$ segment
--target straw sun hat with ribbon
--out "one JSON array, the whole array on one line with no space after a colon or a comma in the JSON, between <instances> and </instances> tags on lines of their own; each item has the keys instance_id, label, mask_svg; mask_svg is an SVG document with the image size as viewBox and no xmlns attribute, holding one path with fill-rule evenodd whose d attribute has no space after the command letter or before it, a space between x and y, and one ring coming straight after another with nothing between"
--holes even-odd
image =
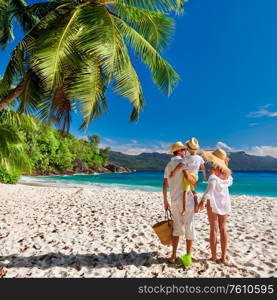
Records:
<instances>
[{"instance_id":1,"label":"straw sun hat with ribbon","mask_svg":"<svg viewBox=\"0 0 277 300\"><path fill-rule=\"evenodd\" d=\"M182 142L179 141L175 143L171 146L171 149L166 153L171 154L172 154L176 151L184 149L188 149L187 148Z\"/></svg>"},{"instance_id":2,"label":"straw sun hat with ribbon","mask_svg":"<svg viewBox=\"0 0 277 300\"><path fill-rule=\"evenodd\" d=\"M194 138L192 138L185 143L186 145L189 150L193 150L195 151L199 149L200 148L199 143L197 139L193 137Z\"/></svg>"},{"instance_id":3,"label":"straw sun hat with ribbon","mask_svg":"<svg viewBox=\"0 0 277 300\"><path fill-rule=\"evenodd\" d=\"M222 171L230 174L231 172L231 171L228 167L228 162L229 160L225 151L221 149L217 149L214 151L205 151L203 150L202 149L201 154L206 161L212 163L213 166L217 167Z\"/></svg>"}]
</instances>

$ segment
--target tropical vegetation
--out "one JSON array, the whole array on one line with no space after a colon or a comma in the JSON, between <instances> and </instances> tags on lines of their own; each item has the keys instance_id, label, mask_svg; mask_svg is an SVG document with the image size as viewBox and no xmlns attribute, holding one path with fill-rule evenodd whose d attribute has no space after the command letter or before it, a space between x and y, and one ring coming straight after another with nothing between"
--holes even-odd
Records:
<instances>
[{"instance_id":1,"label":"tropical vegetation","mask_svg":"<svg viewBox=\"0 0 277 300\"><path fill-rule=\"evenodd\" d=\"M2 86L8 90L16 82L16 86L8 92L4 90L0 98L0 111L16 99L19 103L19 111L29 113L35 113L41 120L53 123L63 130L68 130L73 110L80 112L83 118L82 127L86 126L98 116L107 109L106 90L111 89L116 93L128 99L133 107L130 118L136 121L144 104L144 99L141 84L130 57L130 51L149 68L153 75L153 80L162 91L169 95L178 80L178 75L167 61L163 59L160 53L167 45L170 40L175 21L166 14L173 11L182 12L184 0L74 0L62 1L54 0L28 5L22 0L0 0L0 45L4 50L13 35L12 26L15 19L26 35L15 48L3 76Z\"/></svg>"},{"instance_id":2,"label":"tropical vegetation","mask_svg":"<svg viewBox=\"0 0 277 300\"><path fill-rule=\"evenodd\" d=\"M93 120L107 110L108 102L106 98L106 91L111 90L117 94L128 99L133 108L130 117L130 121L137 120L144 105L144 98L139 77L133 65L134 58L138 58L148 67L152 74L154 83L166 94L170 95L179 77L172 67L161 55L162 50L168 45L174 28L174 20L168 15L173 12L182 13L184 0L55 0L32 3L22 0L0 0L0 46L3 51L14 37L13 28L16 21L25 35L11 53L11 57L0 81L0 174L0 178L8 178L6 172L16 174L33 170L71 169L74 157L79 157L87 164L93 166L101 166L108 157L108 149L99 150L97 145L99 141L95 138L90 141L81 141L68 134L73 113L78 113L83 117L79 128L87 128ZM47 125L54 125L60 132ZM34 117L44 123L37 122Z\"/></svg>"},{"instance_id":3,"label":"tropical vegetation","mask_svg":"<svg viewBox=\"0 0 277 300\"><path fill-rule=\"evenodd\" d=\"M0 145L1 149L0 164L0 182L11 183L15 183L19 178L21 173L28 174L36 173L41 174L47 174L73 172L75 167L76 160L90 169L96 169L104 166L107 162L109 155L109 148L99 149L100 137L97 135L88 136L88 139L79 139L68 133L61 132L47 125L37 121L32 117L16 112L13 110L6 109L0 112Z\"/></svg>"}]
</instances>

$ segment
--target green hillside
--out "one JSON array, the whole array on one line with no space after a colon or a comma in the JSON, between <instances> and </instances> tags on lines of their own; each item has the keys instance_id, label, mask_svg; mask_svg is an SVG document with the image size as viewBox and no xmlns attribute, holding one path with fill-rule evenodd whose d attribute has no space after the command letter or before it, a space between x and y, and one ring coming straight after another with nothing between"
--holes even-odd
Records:
<instances>
[{"instance_id":1,"label":"green hillside","mask_svg":"<svg viewBox=\"0 0 277 300\"><path fill-rule=\"evenodd\" d=\"M137 170L163 170L168 162L172 156L164 153L142 153L138 155L129 155L118 152L110 151L109 161L113 163L118 164L124 167ZM269 156L258 156L250 155L242 151L238 152L228 153L230 160L230 165L229 165L232 170L245 171L256 171L260 170L269 171L273 171L277 170L277 159Z\"/></svg>"}]
</instances>

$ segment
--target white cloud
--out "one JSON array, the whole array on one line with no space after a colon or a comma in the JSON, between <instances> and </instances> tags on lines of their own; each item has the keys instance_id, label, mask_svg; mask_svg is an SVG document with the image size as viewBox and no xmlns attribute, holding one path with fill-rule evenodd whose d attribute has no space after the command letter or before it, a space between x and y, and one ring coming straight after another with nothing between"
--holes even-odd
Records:
<instances>
[{"instance_id":1,"label":"white cloud","mask_svg":"<svg viewBox=\"0 0 277 300\"><path fill-rule=\"evenodd\" d=\"M273 104L266 104L266 105L259 107L259 110L254 112L250 112L248 115L248 117L253 118L259 118L264 116L269 117L277 117L277 111L269 111L268 108L273 106Z\"/></svg>"},{"instance_id":2,"label":"white cloud","mask_svg":"<svg viewBox=\"0 0 277 300\"><path fill-rule=\"evenodd\" d=\"M104 143L100 142L100 148L111 147L111 150L131 155L137 155L143 153L154 153L152 152L166 153L171 147L172 143L169 143L161 141L142 142L137 140L132 140L132 139L128 142L123 144L122 141L118 141L113 139L103 138ZM262 156L266 156L268 155L277 158L277 146L268 146L264 145L254 146L250 148L238 149L231 146L221 141L216 143L215 147L204 147L204 149L209 150L216 149L214 148L219 148L227 152L231 152L244 151L249 154L253 155Z\"/></svg>"},{"instance_id":3,"label":"white cloud","mask_svg":"<svg viewBox=\"0 0 277 300\"><path fill-rule=\"evenodd\" d=\"M268 108L273 106L273 104L268 104L261 106L261 108Z\"/></svg>"},{"instance_id":4,"label":"white cloud","mask_svg":"<svg viewBox=\"0 0 277 300\"><path fill-rule=\"evenodd\" d=\"M223 149L221 150L228 151L235 151L233 148L224 143L220 141L216 144L216 148Z\"/></svg>"},{"instance_id":5,"label":"white cloud","mask_svg":"<svg viewBox=\"0 0 277 300\"><path fill-rule=\"evenodd\" d=\"M260 156L271 156L277 158L277 147L273 146L253 146L250 151L246 151L250 154Z\"/></svg>"},{"instance_id":6,"label":"white cloud","mask_svg":"<svg viewBox=\"0 0 277 300\"><path fill-rule=\"evenodd\" d=\"M216 147L226 151L229 152L234 152L243 151L251 155L262 156L269 156L276 157L277 159L277 146L265 146L267 145L254 146L249 149L237 149L230 146L222 142L218 142L216 145Z\"/></svg>"},{"instance_id":7,"label":"white cloud","mask_svg":"<svg viewBox=\"0 0 277 300\"><path fill-rule=\"evenodd\" d=\"M109 138L105 138L103 139L106 143L111 144L117 144L117 141L114 140Z\"/></svg>"},{"instance_id":8,"label":"white cloud","mask_svg":"<svg viewBox=\"0 0 277 300\"><path fill-rule=\"evenodd\" d=\"M116 151L131 155L137 155L141 153L149 153L156 152L163 153L167 152L170 148L171 144L169 143L162 142L158 141L156 141L145 143L140 142L136 140L130 140L130 142L124 143L114 140L108 138L104 138L103 141L105 141L100 143L100 148L112 147L111 148L112 151Z\"/></svg>"}]
</instances>

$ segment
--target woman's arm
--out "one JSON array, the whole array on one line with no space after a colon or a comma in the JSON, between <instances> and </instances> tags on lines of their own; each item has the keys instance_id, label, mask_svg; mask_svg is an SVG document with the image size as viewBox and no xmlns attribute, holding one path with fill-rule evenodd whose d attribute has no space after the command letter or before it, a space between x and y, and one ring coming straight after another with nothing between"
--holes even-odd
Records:
<instances>
[{"instance_id":1,"label":"woman's arm","mask_svg":"<svg viewBox=\"0 0 277 300\"><path fill-rule=\"evenodd\" d=\"M209 200L212 196L213 198L213 194L216 186L216 180L214 179L209 179L208 184L208 186L199 204L199 208L200 210L203 209L204 206L207 200Z\"/></svg>"}]
</instances>

